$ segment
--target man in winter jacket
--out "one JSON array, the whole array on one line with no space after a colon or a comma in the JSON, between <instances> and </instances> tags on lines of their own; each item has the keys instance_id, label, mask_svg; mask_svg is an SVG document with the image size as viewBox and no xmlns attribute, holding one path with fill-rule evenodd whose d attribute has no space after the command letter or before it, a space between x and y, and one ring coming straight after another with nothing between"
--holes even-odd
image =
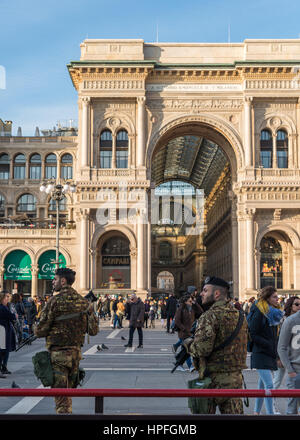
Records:
<instances>
[{"instance_id":1,"label":"man in winter jacket","mask_svg":"<svg viewBox=\"0 0 300 440\"><path fill-rule=\"evenodd\" d=\"M135 294L131 294L129 301L130 310L129 333L129 340L125 347L132 347L133 336L135 329L137 329L139 338L139 344L137 348L143 348L143 334L142 329L144 321L144 317L145 309L144 303Z\"/></svg>"}]
</instances>

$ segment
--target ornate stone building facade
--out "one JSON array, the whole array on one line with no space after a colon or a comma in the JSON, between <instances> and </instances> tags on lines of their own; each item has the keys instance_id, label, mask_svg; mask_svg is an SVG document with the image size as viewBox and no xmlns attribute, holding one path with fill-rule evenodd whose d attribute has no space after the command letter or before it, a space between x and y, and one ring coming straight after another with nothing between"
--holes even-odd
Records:
<instances>
[{"instance_id":1,"label":"ornate stone building facade","mask_svg":"<svg viewBox=\"0 0 300 440\"><path fill-rule=\"evenodd\" d=\"M38 191L40 181L50 176L49 154L54 154L52 165L62 177L71 177L63 168L72 166L72 178L77 182L77 191L61 209L66 221L61 231L61 252L66 264L78 271L76 286L82 293L92 288L101 293L127 293L135 290L141 297L161 286L157 281L172 283L177 291L184 290L190 285L200 286L204 275L213 274L233 282L233 294L243 299L256 293L259 288L269 284L275 285L280 293L291 294L300 290L300 282L297 276L300 265L300 160L298 132L300 125L299 93L300 40L249 40L236 44L192 44L146 43L142 40L85 40L81 45L81 59L68 65L69 73L78 94L78 136L73 138L0 138L0 189L3 217L34 211L36 218L48 218L51 213L51 200ZM55 248L55 231L32 221L32 227L3 227L0 231L0 272L4 283L15 279L7 273L12 251L24 251L30 258L30 292L34 295L46 289L48 283L41 276L40 256ZM181 195L169 193L171 211L163 212L168 203L163 197L153 200L153 191L167 184L179 186L183 182L204 193L203 226L197 234L193 228L189 232L184 220L174 221L175 204L184 210ZM35 154L40 154L40 174L29 174L35 165L30 161ZM154 204L158 202L158 218L153 222ZM25 198L20 204L19 198L27 194L36 199ZM189 211L197 215L192 201ZM65 154L72 155L67 164Z\"/></svg>"}]
</instances>

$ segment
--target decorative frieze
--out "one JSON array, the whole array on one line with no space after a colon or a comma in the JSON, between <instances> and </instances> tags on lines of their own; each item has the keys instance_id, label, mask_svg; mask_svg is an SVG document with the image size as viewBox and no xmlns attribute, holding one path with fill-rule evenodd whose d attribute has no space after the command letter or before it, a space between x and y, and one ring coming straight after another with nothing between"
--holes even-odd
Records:
<instances>
[{"instance_id":1,"label":"decorative frieze","mask_svg":"<svg viewBox=\"0 0 300 440\"><path fill-rule=\"evenodd\" d=\"M83 90L144 90L144 80L125 80L118 79L120 80L87 80L83 81Z\"/></svg>"},{"instance_id":2,"label":"decorative frieze","mask_svg":"<svg viewBox=\"0 0 300 440\"><path fill-rule=\"evenodd\" d=\"M151 100L147 100L147 105L150 109L171 110L180 110L191 109L208 110L212 109L215 110L241 110L243 107L243 99L166 99L162 101L153 99Z\"/></svg>"}]
</instances>

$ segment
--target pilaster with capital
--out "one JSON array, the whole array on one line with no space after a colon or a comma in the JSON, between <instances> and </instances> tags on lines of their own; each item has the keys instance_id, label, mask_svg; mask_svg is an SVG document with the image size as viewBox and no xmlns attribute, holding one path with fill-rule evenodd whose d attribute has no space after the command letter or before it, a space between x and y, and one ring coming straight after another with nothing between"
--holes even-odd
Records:
<instances>
[{"instance_id":1,"label":"pilaster with capital","mask_svg":"<svg viewBox=\"0 0 300 440\"><path fill-rule=\"evenodd\" d=\"M248 167L252 166L252 117L251 119L252 103L251 105L253 98L251 97L246 97L244 101L244 139L245 161L245 166Z\"/></svg>"},{"instance_id":2,"label":"pilaster with capital","mask_svg":"<svg viewBox=\"0 0 300 440\"><path fill-rule=\"evenodd\" d=\"M90 109L90 97L82 97L81 100L82 105L81 120L81 166L86 168L89 164L89 131Z\"/></svg>"},{"instance_id":3,"label":"pilaster with capital","mask_svg":"<svg viewBox=\"0 0 300 440\"><path fill-rule=\"evenodd\" d=\"M254 273L255 275L254 266L254 220L255 208L245 208L246 229L247 257L247 289L253 290L255 286Z\"/></svg>"},{"instance_id":4,"label":"pilaster with capital","mask_svg":"<svg viewBox=\"0 0 300 440\"><path fill-rule=\"evenodd\" d=\"M39 273L38 265L32 265L31 270L32 281L31 284L31 295L32 297L36 297L38 294L38 271Z\"/></svg>"},{"instance_id":5,"label":"pilaster with capital","mask_svg":"<svg viewBox=\"0 0 300 440\"><path fill-rule=\"evenodd\" d=\"M145 131L145 114L146 116L145 107L145 103L146 99L145 96L142 96L137 98L137 106L138 104L137 113L137 166L144 166L145 162L145 138L146 140Z\"/></svg>"},{"instance_id":6,"label":"pilaster with capital","mask_svg":"<svg viewBox=\"0 0 300 440\"><path fill-rule=\"evenodd\" d=\"M88 290L89 286L89 245L89 210L85 209L80 211L80 290L84 291Z\"/></svg>"}]
</instances>

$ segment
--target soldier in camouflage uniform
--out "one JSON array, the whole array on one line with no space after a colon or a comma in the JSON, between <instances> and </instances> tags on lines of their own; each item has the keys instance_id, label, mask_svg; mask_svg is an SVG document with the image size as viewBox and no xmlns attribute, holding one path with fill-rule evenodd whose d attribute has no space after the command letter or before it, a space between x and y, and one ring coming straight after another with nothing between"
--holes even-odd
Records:
<instances>
[{"instance_id":1,"label":"soldier in camouflage uniform","mask_svg":"<svg viewBox=\"0 0 300 440\"><path fill-rule=\"evenodd\" d=\"M237 325L239 318L239 311L231 305L228 296L228 292L229 286L227 282L219 278L213 277L208 277L205 281L201 295L203 305L210 306L209 310L200 316L195 333L193 342L187 341L186 347L192 356L200 378L207 376L211 378L212 382L209 388L218 389L243 389L243 383L242 370L246 367L247 345L247 323L245 318L238 334L232 342L222 349L213 352L214 348L223 343L234 331ZM209 400L209 414L215 414L217 405L222 414L243 414L243 406L242 399L238 398L214 398Z\"/></svg>"},{"instance_id":2,"label":"soldier in camouflage uniform","mask_svg":"<svg viewBox=\"0 0 300 440\"><path fill-rule=\"evenodd\" d=\"M33 331L37 337L46 337L46 347L49 351L51 356L51 361L54 377L54 382L52 388L72 388L76 387L79 365L81 358L81 347L84 342L85 334L87 330L87 315L76 316L79 312L86 312L89 307L89 302L79 294L71 287L75 280L75 272L67 268L61 268L56 270L55 276L53 282L53 287L57 294L50 298L42 311L40 321ZM72 398L58 395L55 400L57 414L72 413ZM60 317L69 315L75 314L76 317L59 320L56 319Z\"/></svg>"}]
</instances>

